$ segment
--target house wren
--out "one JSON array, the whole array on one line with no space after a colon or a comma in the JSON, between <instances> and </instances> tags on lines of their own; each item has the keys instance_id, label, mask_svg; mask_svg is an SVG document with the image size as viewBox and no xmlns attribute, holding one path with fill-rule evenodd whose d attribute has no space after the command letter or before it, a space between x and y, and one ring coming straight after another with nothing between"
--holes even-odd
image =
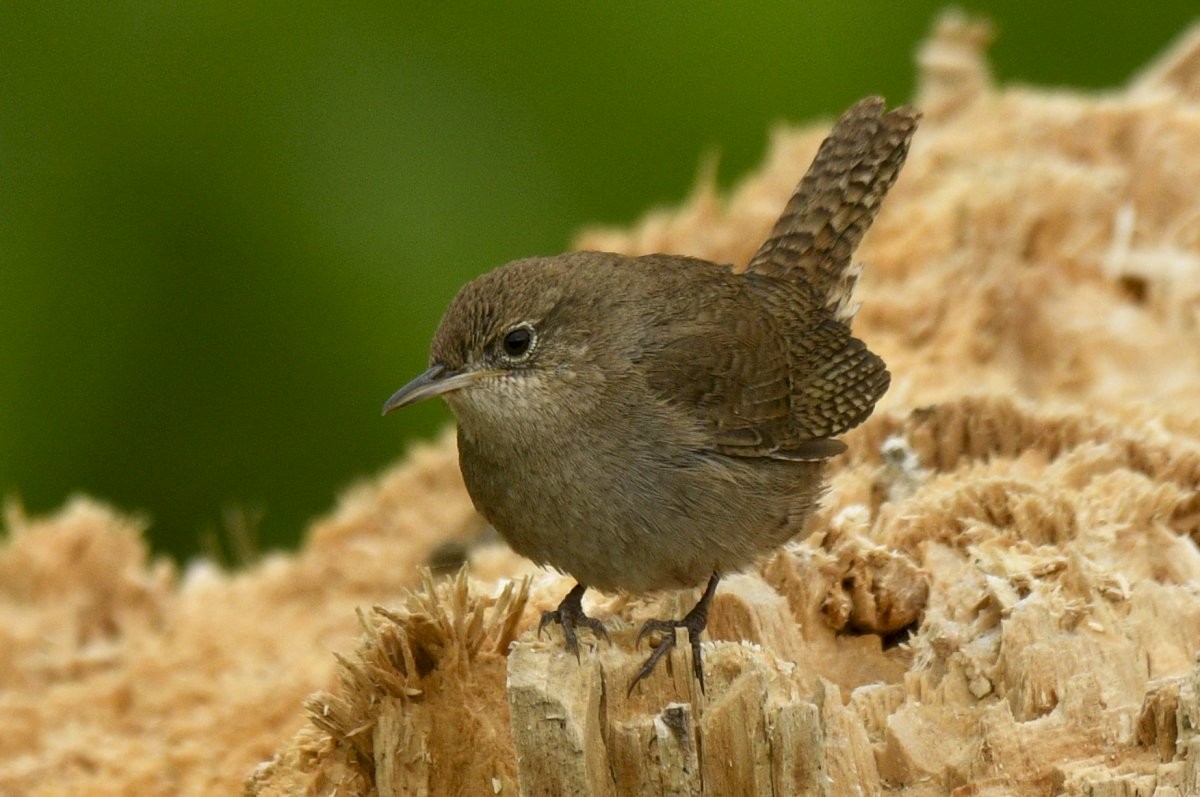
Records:
<instances>
[{"instance_id":1,"label":"house wren","mask_svg":"<svg viewBox=\"0 0 1200 797\"><path fill-rule=\"evenodd\" d=\"M581 598L587 588L638 592L708 583L699 604L681 620L650 621L641 630L666 632L632 683L646 676L675 642L675 627L688 628L697 676L703 686L699 638L720 575L741 570L801 532L823 489L825 461L846 449L835 437L865 420L890 383L885 363L850 333L851 294L857 275L850 259L902 166L920 114L906 106L887 113L881 98L867 98L841 116L771 232L743 272L695 258L662 254L637 257L590 251L514 261L470 282L454 297L433 338L429 368L386 401L384 413L433 396L443 396L457 418L460 468L475 507L521 555L571 574L579 582L540 624L561 623L568 648L578 653L576 627L586 627L606 637L603 625L583 612Z\"/></svg>"}]
</instances>

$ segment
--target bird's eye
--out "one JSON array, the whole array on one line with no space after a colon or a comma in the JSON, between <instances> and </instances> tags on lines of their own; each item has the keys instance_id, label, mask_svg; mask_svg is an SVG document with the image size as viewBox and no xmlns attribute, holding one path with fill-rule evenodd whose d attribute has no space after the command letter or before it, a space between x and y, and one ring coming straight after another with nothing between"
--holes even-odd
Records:
<instances>
[{"instance_id":1,"label":"bird's eye","mask_svg":"<svg viewBox=\"0 0 1200 797\"><path fill-rule=\"evenodd\" d=\"M507 332L502 341L503 352L508 358L519 359L527 355L531 350L534 339L533 329L526 325L521 325Z\"/></svg>"}]
</instances>

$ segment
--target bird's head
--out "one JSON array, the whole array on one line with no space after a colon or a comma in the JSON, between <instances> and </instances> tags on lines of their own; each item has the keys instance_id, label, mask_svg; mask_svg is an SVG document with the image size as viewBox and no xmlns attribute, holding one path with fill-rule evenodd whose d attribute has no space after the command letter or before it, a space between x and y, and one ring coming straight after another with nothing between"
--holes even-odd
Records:
<instances>
[{"instance_id":1,"label":"bird's head","mask_svg":"<svg viewBox=\"0 0 1200 797\"><path fill-rule=\"evenodd\" d=\"M595 358L595 325L588 320L597 317L594 295L595 276L580 255L514 261L470 282L458 292L443 317L433 339L429 368L394 394L384 405L383 414L434 396L442 396L462 422L469 417L485 421L508 422L554 405L560 410L570 399L571 385Z\"/></svg>"}]
</instances>

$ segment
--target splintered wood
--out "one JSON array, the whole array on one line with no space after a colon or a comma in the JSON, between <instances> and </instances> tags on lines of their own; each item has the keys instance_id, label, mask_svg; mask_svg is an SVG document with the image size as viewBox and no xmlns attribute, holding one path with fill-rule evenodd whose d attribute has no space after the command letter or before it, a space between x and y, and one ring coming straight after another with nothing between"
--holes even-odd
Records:
<instances>
[{"instance_id":1,"label":"splintered wood","mask_svg":"<svg viewBox=\"0 0 1200 797\"><path fill-rule=\"evenodd\" d=\"M510 656L509 692L523 793L599 795L638 794L700 795L705 794L818 794L824 787L825 773L843 766L854 771L855 763L825 745L820 705L801 698L796 687L760 649L729 643L709 648L705 665L708 692L701 692L691 675L691 647L679 646L664 663L665 671L631 693L626 689L639 661L615 649L601 650L583 670L568 656L547 653L542 647L522 642ZM580 691L594 698L590 705L573 699ZM564 677L578 692L558 688ZM838 760L826 763L826 751Z\"/></svg>"},{"instance_id":2,"label":"splintered wood","mask_svg":"<svg viewBox=\"0 0 1200 797\"><path fill-rule=\"evenodd\" d=\"M808 535L720 583L702 648L706 692L692 678L690 645L682 644L636 689L627 688L649 650L633 642L645 619L683 616L697 595L589 596L585 608L610 628L611 644L582 630L579 660L564 651L558 627L536 636L539 613L556 605L573 583L521 560L484 532L466 497L449 437L347 495L296 555L278 555L235 575L199 566L182 575L148 561L137 524L86 501L37 521L11 511L0 558L0 794L189 794L316 795L959 795L1200 795L1200 233L1200 27L1123 89L1097 96L993 86L982 52L990 34L981 24L949 14L920 53L917 105L926 113L904 172L858 255L865 264L854 331L886 359L894 379L875 416L848 436ZM709 187L683 208L656 213L632 231L592 231L579 246L633 253L667 251L744 264L771 225L829 126L777 132L764 167L722 202ZM447 577L419 576L421 565L468 561L468 569Z\"/></svg>"},{"instance_id":3,"label":"splintered wood","mask_svg":"<svg viewBox=\"0 0 1200 797\"><path fill-rule=\"evenodd\" d=\"M868 421L841 466L862 483L831 492L807 540L787 546L753 573L728 578L714 599L704 657L706 692L695 681L686 636L654 674L630 691L629 685L648 650L635 648L636 628L648 617L675 614L695 596L613 600L587 608L611 624L611 645L585 632L579 660L567 652L557 629L538 640L533 630L539 609L552 607L572 582L543 573L532 582L529 607L512 599L515 587L457 578L422 592L422 612L385 617L386 634L373 625L364 650L386 636L402 652L412 637L472 687L455 686L455 698L507 715L514 772L494 763L496 785L526 794L845 795L891 791L908 794L1185 794L1200 786L1190 754L1196 727L1195 656L1200 644L1200 556L1194 542L1196 486L1200 481L1200 436L1160 436L1130 420L1114 422L1067 411L1052 414L1006 399L968 399ZM359 749L379 795L441 792L428 763L462 751L432 746L428 705L444 703L412 653L381 658L369 679L358 664L345 664L358 706L328 710L344 697L312 700L314 721L332 731L333 749ZM489 627L526 629L508 653L503 706L497 706L499 683L466 675L478 643L456 653L450 628L477 628L474 639L508 638ZM500 589L495 618L456 618L453 606L492 606L488 600L467 598L468 584L488 594ZM380 707L372 695L390 680L388 660L404 674L389 690L405 700ZM905 489L895 492L897 447L906 449L899 461L929 463L904 477ZM856 500L891 494L872 512ZM404 780L396 779L397 751L406 751ZM393 704L410 712L408 724L389 713ZM513 555L491 548L483 558Z\"/></svg>"},{"instance_id":4,"label":"splintered wood","mask_svg":"<svg viewBox=\"0 0 1200 797\"><path fill-rule=\"evenodd\" d=\"M633 795L948 794L1195 794L1196 654L1200 644L1200 420L1194 399L1200 384L1200 225L1195 218L1200 162L1161 141L1168 134L1200 143L1195 87L1200 84L1200 29L1122 94L1093 99L992 88L980 51L987 34L979 25L951 14L921 54L923 125L907 169L867 244L857 332L882 350L897 378L881 412L850 435L808 539L788 546L751 573L725 579L713 604L704 652L707 692L690 677L690 649L680 644L655 674L629 693L626 688L648 649L634 649L634 630L647 618L681 615L695 595L622 598L587 606L613 629L611 645L589 637L578 661L564 651L557 629L539 640L527 629L508 654L506 693L517 779L496 784L523 794ZM634 233L595 232L581 245L627 252L682 251L743 262L820 136L780 134L768 165L722 208L707 194L682 211L656 215ZM473 551L477 589L492 590L523 566L499 547ZM568 578L535 575L525 630L572 585Z\"/></svg>"}]
</instances>

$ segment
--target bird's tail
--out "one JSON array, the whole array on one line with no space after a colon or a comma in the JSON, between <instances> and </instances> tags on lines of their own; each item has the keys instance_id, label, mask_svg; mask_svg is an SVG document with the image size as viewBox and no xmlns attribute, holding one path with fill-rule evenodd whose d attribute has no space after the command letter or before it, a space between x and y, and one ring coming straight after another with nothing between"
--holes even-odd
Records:
<instances>
[{"instance_id":1,"label":"bird's tail","mask_svg":"<svg viewBox=\"0 0 1200 797\"><path fill-rule=\"evenodd\" d=\"M907 105L885 113L885 101L879 97L867 97L846 110L822 144L814 160L767 238L748 264L746 270L778 278L805 281L835 317L848 323L854 312L849 300L860 269L852 267L851 257L878 212L883 198L897 179L921 114Z\"/></svg>"}]
</instances>

